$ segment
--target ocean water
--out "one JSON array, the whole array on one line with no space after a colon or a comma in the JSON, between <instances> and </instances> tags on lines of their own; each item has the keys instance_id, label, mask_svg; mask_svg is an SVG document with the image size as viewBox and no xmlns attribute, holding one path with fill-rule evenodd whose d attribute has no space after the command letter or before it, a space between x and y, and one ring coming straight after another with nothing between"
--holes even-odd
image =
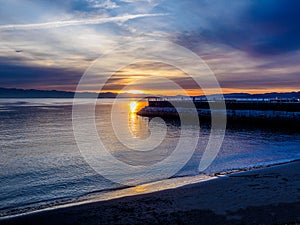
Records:
<instances>
[{"instance_id":1,"label":"ocean water","mask_svg":"<svg viewBox=\"0 0 300 225\"><path fill-rule=\"evenodd\" d=\"M85 159L76 143L73 131L72 120L72 99L0 99L0 216L6 216L81 200L88 197L105 193L124 187L123 185L116 183L96 172ZM132 113L128 116L128 111L135 111L145 103L138 103L133 99L121 99L116 102L112 99L102 99L97 102L95 122L99 137L114 158L133 167L150 166L164 159L171 154L177 145L181 134L181 127L179 121L171 121L153 120L151 126L157 127L158 137L163 136L163 139L151 154L142 151L132 152L120 141L115 133L116 129L123 133L124 127L129 128L133 140L145 139L150 135L149 126L149 119L140 117ZM300 158L300 132L286 128L260 128L245 126L241 125L227 128L225 138L216 159L202 174L212 174L220 172L266 165L293 160ZM198 166L209 137L210 129L205 124L201 129L197 146L191 158L173 177L193 176L199 175ZM131 170L119 172L119 168L114 164L104 162L101 166L107 171L114 172L116 180L135 175L139 170ZM145 174L137 174L141 177L146 176L153 177L152 181L169 178L163 168L157 177L157 171L149 171ZM116 119L116 115L122 117L123 123L118 121L117 128L112 127L112 120ZM87 116L83 110L80 118L84 127ZM199 128L191 124L189 128L191 136ZM166 163L165 168L176 166L176 160ZM86 107L91 103L86 99L82 99L82 109ZM112 118L112 105L118 113ZM165 137L163 131L165 126L168 130ZM136 179L136 184L144 181Z\"/></svg>"}]
</instances>

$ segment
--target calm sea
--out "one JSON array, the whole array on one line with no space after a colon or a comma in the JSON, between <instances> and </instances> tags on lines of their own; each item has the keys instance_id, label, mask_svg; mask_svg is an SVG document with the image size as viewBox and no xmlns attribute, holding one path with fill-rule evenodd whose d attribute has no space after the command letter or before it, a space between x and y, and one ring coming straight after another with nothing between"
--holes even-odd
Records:
<instances>
[{"instance_id":1,"label":"calm sea","mask_svg":"<svg viewBox=\"0 0 300 225\"><path fill-rule=\"evenodd\" d=\"M40 208L45 208L69 202L75 202L88 196L95 195L123 187L103 177L92 169L80 153L74 137L72 123L72 99L0 99L0 148L1 152L0 163L0 216L11 215ZM211 174L218 172L271 164L288 161L300 158L300 133L281 128L258 128L240 125L228 128L225 137L222 147L216 159L204 173ZM111 122L111 109L114 99L101 99L98 103L96 109L96 123L99 135L104 144L117 159L134 166L139 159L125 151L125 146L120 143L114 133ZM164 158L176 147L180 134L180 124L176 121L167 121L167 135L152 158L147 158L146 162L154 162L159 158ZM209 127L203 125L197 147L192 158L174 177L191 176L199 174L198 169L199 162L210 133ZM126 122L135 138L144 138L149 135L148 124L148 118L142 118L132 114ZM124 99L114 103L118 108L119 112L126 111L128 107L138 107L132 99ZM112 165L103 164L106 170L119 170ZM156 127L163 126L164 122L159 120L153 123ZM89 104L88 100L83 99L81 104ZM84 123L85 114L83 112L82 117ZM150 171L146 176L154 175ZM191 131L196 128L191 124ZM135 171L127 171L129 175Z\"/></svg>"}]
</instances>

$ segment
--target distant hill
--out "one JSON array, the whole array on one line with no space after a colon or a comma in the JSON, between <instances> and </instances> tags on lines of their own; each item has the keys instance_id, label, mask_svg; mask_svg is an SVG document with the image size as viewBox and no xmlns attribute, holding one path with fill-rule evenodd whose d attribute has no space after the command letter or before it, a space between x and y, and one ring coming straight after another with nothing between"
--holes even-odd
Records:
<instances>
[{"instance_id":1,"label":"distant hill","mask_svg":"<svg viewBox=\"0 0 300 225\"><path fill-rule=\"evenodd\" d=\"M224 97L227 98L273 98L271 99L276 98L280 99L287 98L294 98L299 99L300 97L300 91L298 92L288 92L282 93L276 92L260 94L256 94L240 93L224 94Z\"/></svg>"},{"instance_id":2,"label":"distant hill","mask_svg":"<svg viewBox=\"0 0 300 225\"><path fill-rule=\"evenodd\" d=\"M0 88L0 98L73 98L75 94L74 92L70 92L51 90L40 90L30 89L28 90L24 89L4 88ZM99 94L100 99L101 98L115 98L116 94L109 92ZM85 98L89 98L94 97L96 93L92 93L86 92L84 93L80 93L79 92L78 97Z\"/></svg>"},{"instance_id":3,"label":"distant hill","mask_svg":"<svg viewBox=\"0 0 300 225\"><path fill-rule=\"evenodd\" d=\"M280 99L284 99L288 98L289 99L293 98L300 99L300 91L298 92L288 92L282 93L276 92L260 94L239 93L235 93L225 94L223 95L225 99L228 98L244 98L263 99L261 98L269 99L273 99L277 98ZM219 95L210 95L210 97L214 97L215 96L217 97ZM198 97L206 97L204 96L195 96Z\"/></svg>"}]
</instances>

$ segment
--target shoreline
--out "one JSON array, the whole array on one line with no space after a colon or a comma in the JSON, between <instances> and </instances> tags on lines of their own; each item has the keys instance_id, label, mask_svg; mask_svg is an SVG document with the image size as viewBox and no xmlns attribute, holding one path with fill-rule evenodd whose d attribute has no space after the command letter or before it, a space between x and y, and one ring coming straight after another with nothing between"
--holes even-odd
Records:
<instances>
[{"instance_id":1,"label":"shoreline","mask_svg":"<svg viewBox=\"0 0 300 225\"><path fill-rule=\"evenodd\" d=\"M262 164L249 167L239 168L235 168L218 172L208 174L204 174L181 176L172 177L162 180L155 181L148 183L140 184L136 186L128 187L121 187L117 188L100 190L92 193L87 193L86 195L77 197L72 200L67 200L63 199L59 202L55 203L49 203L49 205L41 205L34 207L29 205L23 209L14 209L10 210L18 213L0 216L0 221L3 219L11 219L41 212L70 207L90 203L96 202L113 200L119 198L133 196L141 194L145 194L150 193L178 188L191 184L217 179L223 176L260 169L286 164L299 161L300 163L300 158L298 159L282 160L273 162L268 164L262 163ZM138 193L135 189L139 189Z\"/></svg>"},{"instance_id":2,"label":"shoreline","mask_svg":"<svg viewBox=\"0 0 300 225\"><path fill-rule=\"evenodd\" d=\"M44 209L24 214L0 218L1 224L24 224L28 223L35 224L53 224L57 223L64 224L71 224L77 222L83 218L88 219L88 223L81 224L93 224L99 220L106 224L123 223L134 223L134 221L141 221L141 217L146 216L155 224L154 217L149 215L154 213L158 219L167 222L174 222L175 217L188 224L192 220L204 218L208 215L214 215L212 219L231 220L230 224L234 224L238 221L242 221L246 224L252 224L244 221L240 214L247 214L250 206L252 214L256 209L259 216L260 210L265 210L265 207L275 215L279 215L280 219L275 216L275 223L285 223L300 222L300 217L296 212L300 211L300 160L292 160L294 161L279 163L246 170L236 171L229 173L216 173L214 177L207 176L200 181L194 180L194 183L182 183L168 187L163 187L159 190L151 189L151 185L147 184L131 188L137 192L130 195L122 190L115 198L107 199L101 199L97 198L86 201L69 204L56 207L49 209ZM286 216L293 221L287 221L286 217L280 214L282 206L289 209ZM192 215L196 212L204 217ZM261 214L260 219L266 219ZM93 217L89 218L92 210ZM168 179L172 184L173 179ZM179 219L176 215L181 215ZM188 178L184 177L180 179L187 179ZM151 211L146 209L150 207ZM132 217L136 218L131 221ZM174 216L170 216L173 212ZM122 214L123 218L119 218ZM69 215L66 217L62 215Z\"/></svg>"}]
</instances>

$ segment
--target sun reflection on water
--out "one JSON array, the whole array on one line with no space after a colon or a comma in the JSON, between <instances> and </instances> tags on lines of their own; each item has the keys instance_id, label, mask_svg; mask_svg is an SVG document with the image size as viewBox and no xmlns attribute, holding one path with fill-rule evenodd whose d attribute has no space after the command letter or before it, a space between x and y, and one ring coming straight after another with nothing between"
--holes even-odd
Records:
<instances>
[{"instance_id":1,"label":"sun reflection on water","mask_svg":"<svg viewBox=\"0 0 300 225\"><path fill-rule=\"evenodd\" d=\"M129 129L134 138L144 138L148 136L149 135L148 130L148 128L147 119L144 118L140 118L136 113L147 104L144 102L132 101L128 103L129 109L128 119L128 123Z\"/></svg>"},{"instance_id":2,"label":"sun reflection on water","mask_svg":"<svg viewBox=\"0 0 300 225\"><path fill-rule=\"evenodd\" d=\"M137 112L138 102L134 101L131 101L129 104L131 114L132 113L136 113Z\"/></svg>"},{"instance_id":3,"label":"sun reflection on water","mask_svg":"<svg viewBox=\"0 0 300 225\"><path fill-rule=\"evenodd\" d=\"M145 192L149 189L144 185L140 185L133 188L135 189L133 189L136 193L140 193Z\"/></svg>"}]
</instances>

